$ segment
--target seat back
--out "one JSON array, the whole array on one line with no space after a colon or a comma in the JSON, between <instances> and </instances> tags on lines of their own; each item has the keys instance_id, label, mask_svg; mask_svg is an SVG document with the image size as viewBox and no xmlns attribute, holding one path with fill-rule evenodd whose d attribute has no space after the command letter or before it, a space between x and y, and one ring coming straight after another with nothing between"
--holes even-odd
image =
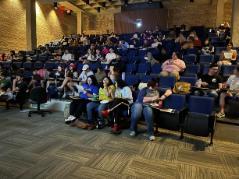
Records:
<instances>
[{"instance_id":1,"label":"seat back","mask_svg":"<svg viewBox=\"0 0 239 179\"><path fill-rule=\"evenodd\" d=\"M30 99L35 102L40 104L48 102L47 101L47 94L45 89L41 87L36 87L32 89L30 93Z\"/></svg>"},{"instance_id":2,"label":"seat back","mask_svg":"<svg viewBox=\"0 0 239 179\"><path fill-rule=\"evenodd\" d=\"M184 82L188 82L189 83L193 86L195 86L195 85L197 81L197 77L193 77L181 76L180 79L180 81Z\"/></svg>"},{"instance_id":3,"label":"seat back","mask_svg":"<svg viewBox=\"0 0 239 179\"><path fill-rule=\"evenodd\" d=\"M185 95L173 94L170 96L165 100L164 99L163 107L166 108L174 109L178 111L182 110L186 105L186 97Z\"/></svg>"},{"instance_id":4,"label":"seat back","mask_svg":"<svg viewBox=\"0 0 239 179\"><path fill-rule=\"evenodd\" d=\"M194 96L190 96L189 101L189 112L198 113L202 114L211 115L213 111L214 107L214 98L210 97Z\"/></svg>"},{"instance_id":5,"label":"seat back","mask_svg":"<svg viewBox=\"0 0 239 179\"><path fill-rule=\"evenodd\" d=\"M173 88L175 84L176 80L175 77L160 77L159 80L159 84L160 88Z\"/></svg>"}]
</instances>

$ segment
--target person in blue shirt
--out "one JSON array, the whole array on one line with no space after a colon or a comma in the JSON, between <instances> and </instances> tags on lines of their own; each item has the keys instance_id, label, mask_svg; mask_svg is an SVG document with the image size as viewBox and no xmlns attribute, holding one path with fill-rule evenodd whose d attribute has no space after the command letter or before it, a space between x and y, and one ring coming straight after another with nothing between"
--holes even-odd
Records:
<instances>
[{"instance_id":1,"label":"person in blue shirt","mask_svg":"<svg viewBox=\"0 0 239 179\"><path fill-rule=\"evenodd\" d=\"M161 97L157 86L157 82L152 80L148 82L147 87L142 89L139 93L136 101L133 105L131 109L131 117L130 132L130 136L135 136L137 132L137 124L138 120L143 116L147 124L147 129L149 140L151 141L155 140L153 123L154 115L153 108L150 106L156 103L161 104L162 106L162 101L172 94L172 90L166 90L166 91Z\"/></svg>"},{"instance_id":2,"label":"person in blue shirt","mask_svg":"<svg viewBox=\"0 0 239 179\"><path fill-rule=\"evenodd\" d=\"M66 123L70 123L75 121L75 125L77 123L76 119L80 117L82 113L82 112L86 111L86 105L90 102L89 98L93 98L94 96L98 95L99 91L97 80L96 80L95 76L88 76L87 79L86 83L83 83L81 87L78 89L79 95L79 99L75 99L71 102L70 107L70 115L65 121Z\"/></svg>"}]
</instances>

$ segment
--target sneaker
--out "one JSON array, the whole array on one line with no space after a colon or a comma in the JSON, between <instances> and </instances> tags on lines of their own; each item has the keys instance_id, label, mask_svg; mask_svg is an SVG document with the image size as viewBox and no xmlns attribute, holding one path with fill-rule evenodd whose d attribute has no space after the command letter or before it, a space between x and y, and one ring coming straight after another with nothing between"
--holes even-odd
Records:
<instances>
[{"instance_id":1,"label":"sneaker","mask_svg":"<svg viewBox=\"0 0 239 179\"><path fill-rule=\"evenodd\" d=\"M132 137L136 136L136 132L135 131L131 131L129 135Z\"/></svg>"},{"instance_id":2,"label":"sneaker","mask_svg":"<svg viewBox=\"0 0 239 179\"><path fill-rule=\"evenodd\" d=\"M225 113L220 112L216 114L216 117L219 118L225 118Z\"/></svg>"},{"instance_id":3,"label":"sneaker","mask_svg":"<svg viewBox=\"0 0 239 179\"><path fill-rule=\"evenodd\" d=\"M156 140L155 139L155 136L151 135L150 137L149 135L149 140L152 141Z\"/></svg>"},{"instance_id":4,"label":"sneaker","mask_svg":"<svg viewBox=\"0 0 239 179\"><path fill-rule=\"evenodd\" d=\"M70 123L72 122L77 118L71 115L66 119L65 118L65 123Z\"/></svg>"}]
</instances>

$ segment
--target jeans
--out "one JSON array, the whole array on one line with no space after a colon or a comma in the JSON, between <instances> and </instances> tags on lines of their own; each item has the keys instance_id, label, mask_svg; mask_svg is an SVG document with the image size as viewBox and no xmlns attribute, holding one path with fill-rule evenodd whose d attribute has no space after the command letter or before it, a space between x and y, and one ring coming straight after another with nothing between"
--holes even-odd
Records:
<instances>
[{"instance_id":1,"label":"jeans","mask_svg":"<svg viewBox=\"0 0 239 179\"><path fill-rule=\"evenodd\" d=\"M106 104L100 104L98 107L98 111L99 123L100 121L103 126L105 123L104 117L102 115L102 111L106 110L107 108L108 110L108 103Z\"/></svg>"},{"instance_id":2,"label":"jeans","mask_svg":"<svg viewBox=\"0 0 239 179\"><path fill-rule=\"evenodd\" d=\"M86 110L87 108L87 120L89 124L93 124L96 120L96 116L95 113L96 113L98 108L100 104L101 103L95 102L89 102L87 105Z\"/></svg>"},{"instance_id":3,"label":"jeans","mask_svg":"<svg viewBox=\"0 0 239 179\"><path fill-rule=\"evenodd\" d=\"M86 110L86 106L89 101L84 99L80 99L78 100L73 100L70 105L70 115L72 115L78 118L81 116L82 112L85 112Z\"/></svg>"},{"instance_id":4,"label":"jeans","mask_svg":"<svg viewBox=\"0 0 239 179\"><path fill-rule=\"evenodd\" d=\"M154 130L153 123L154 115L153 110L152 108L148 106L144 106L143 104L139 103L134 103L131 109L131 121L130 130L133 131L137 131L137 121L142 117L142 113L143 115L147 124L147 131L149 136L154 135Z\"/></svg>"}]
</instances>

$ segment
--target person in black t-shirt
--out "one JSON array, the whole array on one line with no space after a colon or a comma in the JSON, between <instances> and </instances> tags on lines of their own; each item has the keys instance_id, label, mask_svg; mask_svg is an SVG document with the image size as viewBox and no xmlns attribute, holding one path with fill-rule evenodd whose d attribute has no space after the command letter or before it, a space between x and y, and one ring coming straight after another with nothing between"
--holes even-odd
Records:
<instances>
[{"instance_id":1,"label":"person in black t-shirt","mask_svg":"<svg viewBox=\"0 0 239 179\"><path fill-rule=\"evenodd\" d=\"M23 106L26 101L28 98L29 89L28 88L28 84L24 81L23 76L21 73L19 73L15 76L17 77L13 80L13 85L12 90L16 97L16 101L19 105L20 106L20 110L23 110Z\"/></svg>"},{"instance_id":2,"label":"person in black t-shirt","mask_svg":"<svg viewBox=\"0 0 239 179\"><path fill-rule=\"evenodd\" d=\"M196 95L206 95L214 97L218 97L218 92L222 87L222 80L220 76L218 75L219 69L218 65L216 64L211 64L209 68L209 70L207 74L201 76L201 78L196 82L196 86L200 88L208 88L208 90L197 90L193 93Z\"/></svg>"}]
</instances>

